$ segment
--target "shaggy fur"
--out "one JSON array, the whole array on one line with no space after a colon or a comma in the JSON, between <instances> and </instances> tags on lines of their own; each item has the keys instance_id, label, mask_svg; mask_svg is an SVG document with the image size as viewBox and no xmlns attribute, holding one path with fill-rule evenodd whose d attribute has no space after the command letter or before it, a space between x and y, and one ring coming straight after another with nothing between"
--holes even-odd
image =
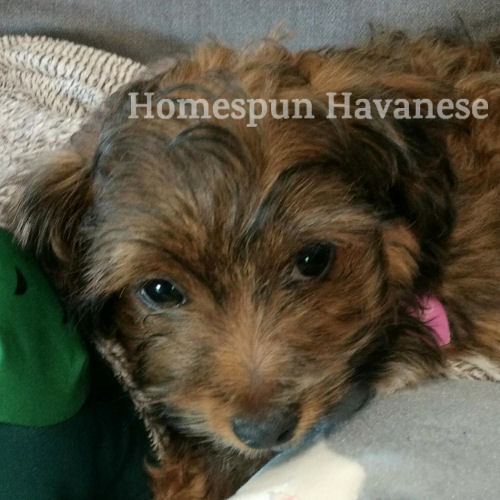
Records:
<instances>
[{"instance_id":1,"label":"shaggy fur","mask_svg":"<svg viewBox=\"0 0 500 500\"><path fill-rule=\"evenodd\" d=\"M30 177L12 212L13 228L22 244L34 250L91 335L119 343L124 349L133 379L158 422L167 429L163 462L152 471L157 499L222 499L232 494L275 450L254 451L236 438L230 423L236 414L263 415L279 405L296 405L299 422L289 445L296 443L358 381L390 389L442 374L445 361L466 353L477 353L500 363L500 80L498 44L424 38L412 41L395 34L358 49L291 53L272 40L237 52L219 44L199 46L195 54L153 78L136 82L113 98L96 125ZM315 120L277 120L269 116L250 129L244 120L130 120L129 91L155 93L155 97L307 98L314 103ZM407 97L488 99L490 116L484 120L328 120L326 92L353 92L353 98ZM407 312L424 292L438 296L446 308L453 333L451 345L441 350L426 326ZM320 280L296 280L293 273L296 255L311 242L334 241L337 255L329 273ZM136 292L146 280L161 277L172 279L189 299L180 307L152 310L139 300Z\"/></svg>"}]
</instances>

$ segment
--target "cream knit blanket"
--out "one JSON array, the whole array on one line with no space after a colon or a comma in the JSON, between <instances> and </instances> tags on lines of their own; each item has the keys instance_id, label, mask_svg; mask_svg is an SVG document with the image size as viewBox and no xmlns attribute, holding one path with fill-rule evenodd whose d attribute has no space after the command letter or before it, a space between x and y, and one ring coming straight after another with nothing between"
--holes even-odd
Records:
<instances>
[{"instance_id":1,"label":"cream knit blanket","mask_svg":"<svg viewBox=\"0 0 500 500\"><path fill-rule=\"evenodd\" d=\"M44 152L62 147L81 125L86 116L98 107L104 99L144 69L140 64L129 59L93 48L47 37L15 36L0 36L0 226L6 223L1 208L11 194L11 188L6 181L9 175L30 168L36 168L35 158Z\"/></svg>"}]
</instances>

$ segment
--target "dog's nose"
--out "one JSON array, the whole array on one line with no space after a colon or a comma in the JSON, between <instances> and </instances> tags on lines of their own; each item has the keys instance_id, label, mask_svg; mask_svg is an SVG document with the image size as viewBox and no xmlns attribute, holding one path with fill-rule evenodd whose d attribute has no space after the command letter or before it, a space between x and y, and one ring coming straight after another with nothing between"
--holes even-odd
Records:
<instances>
[{"instance_id":1,"label":"dog's nose","mask_svg":"<svg viewBox=\"0 0 500 500\"><path fill-rule=\"evenodd\" d=\"M243 415L235 417L231 421L233 431L240 441L252 448L259 449L271 448L285 443L293 437L298 421L298 410L294 407L285 407L273 411L262 417Z\"/></svg>"}]
</instances>

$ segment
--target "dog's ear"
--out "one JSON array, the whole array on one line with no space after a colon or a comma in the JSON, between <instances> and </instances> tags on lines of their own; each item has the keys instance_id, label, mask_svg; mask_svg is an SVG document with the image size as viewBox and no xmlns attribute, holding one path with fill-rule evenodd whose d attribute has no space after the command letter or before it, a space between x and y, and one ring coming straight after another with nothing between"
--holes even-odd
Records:
<instances>
[{"instance_id":1,"label":"dog's ear","mask_svg":"<svg viewBox=\"0 0 500 500\"><path fill-rule=\"evenodd\" d=\"M414 236L419 249L418 262L419 274L429 280L439 278L440 268L439 264L449 236L454 226L455 216L455 208L452 200L455 180L446 145L446 132L455 125L438 120L383 120L359 121L350 125L355 129L349 135L353 141L347 175L353 186L359 187L361 196L367 202L379 213L385 224L411 231ZM395 240L393 230L390 240Z\"/></svg>"},{"instance_id":2,"label":"dog's ear","mask_svg":"<svg viewBox=\"0 0 500 500\"><path fill-rule=\"evenodd\" d=\"M334 118L335 136L342 135L343 141L334 143L334 157L352 190L352 194L373 207L383 220L404 232L411 231L420 250L418 265L421 275L439 278L439 262L454 224L454 209L452 201L454 178L447 149L447 138L468 123L437 118L405 118L404 114L417 116L415 99L424 99L435 111L439 100L458 98L453 87L436 78L416 75L411 70L409 61L415 56L415 48L399 36L375 40L364 56L356 51L325 53L306 52L297 54L297 67L314 88L323 93L336 92L339 98L343 91L351 93L351 113L355 115L357 98L362 98L371 104L372 118ZM386 100L391 101L383 119L378 115L374 100ZM411 241L407 235L398 235L391 229L389 241ZM401 64L391 65L386 62L394 60L394 52L399 54ZM395 113L395 109L404 107L404 103L408 104L408 113Z\"/></svg>"},{"instance_id":3,"label":"dog's ear","mask_svg":"<svg viewBox=\"0 0 500 500\"><path fill-rule=\"evenodd\" d=\"M74 251L78 243L77 233L80 224L91 203L93 195L93 187L90 160L76 150L67 150L48 156L43 164L16 180L19 184L18 195L9 208L10 228L23 246L34 252L48 271L54 271L72 261Z\"/></svg>"},{"instance_id":4,"label":"dog's ear","mask_svg":"<svg viewBox=\"0 0 500 500\"><path fill-rule=\"evenodd\" d=\"M88 118L79 131L72 136L67 147L61 151L45 155L41 162L12 180L16 188L17 195L8 208L9 227L23 246L35 253L48 272L63 267L75 259L75 250L82 244L77 235L79 228L93 201L95 186L95 171L94 167L102 131L106 123L125 119L116 111L123 107L124 97L129 90L145 84L141 81L135 81L117 90Z\"/></svg>"}]
</instances>

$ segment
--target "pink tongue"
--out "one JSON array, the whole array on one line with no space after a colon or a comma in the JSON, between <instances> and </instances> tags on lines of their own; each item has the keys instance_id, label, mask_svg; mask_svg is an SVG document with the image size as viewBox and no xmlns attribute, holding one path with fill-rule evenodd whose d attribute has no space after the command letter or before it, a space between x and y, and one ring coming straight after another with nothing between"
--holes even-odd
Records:
<instances>
[{"instance_id":1,"label":"pink tongue","mask_svg":"<svg viewBox=\"0 0 500 500\"><path fill-rule=\"evenodd\" d=\"M416 316L422 321L432 330L439 345L444 346L450 343L451 337L447 314L442 304L435 296L425 295L419 299L422 310L419 310L417 314L413 314Z\"/></svg>"}]
</instances>

